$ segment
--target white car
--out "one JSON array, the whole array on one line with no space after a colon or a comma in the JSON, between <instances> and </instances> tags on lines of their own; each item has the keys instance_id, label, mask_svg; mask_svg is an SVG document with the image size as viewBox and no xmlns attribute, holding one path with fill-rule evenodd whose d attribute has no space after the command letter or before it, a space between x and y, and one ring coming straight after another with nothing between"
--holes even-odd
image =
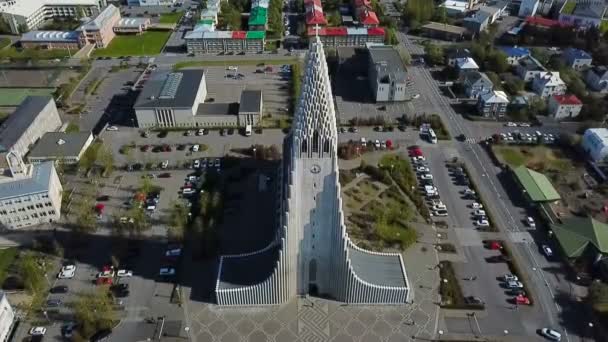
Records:
<instances>
[{"instance_id":1,"label":"white car","mask_svg":"<svg viewBox=\"0 0 608 342\"><path fill-rule=\"evenodd\" d=\"M76 266L74 265L67 265L62 267L58 275L58 278L61 279L70 279L74 277L75 276Z\"/></svg>"},{"instance_id":2,"label":"white car","mask_svg":"<svg viewBox=\"0 0 608 342\"><path fill-rule=\"evenodd\" d=\"M474 211L474 215L479 217L482 216L486 216L486 214L485 210L479 209L478 209Z\"/></svg>"},{"instance_id":3,"label":"white car","mask_svg":"<svg viewBox=\"0 0 608 342\"><path fill-rule=\"evenodd\" d=\"M483 209L483 205L479 203L475 202L474 201L471 205L471 208L474 209Z\"/></svg>"},{"instance_id":4,"label":"white car","mask_svg":"<svg viewBox=\"0 0 608 342\"><path fill-rule=\"evenodd\" d=\"M131 277L133 274L134 273L130 270L120 269L117 273L117 277Z\"/></svg>"},{"instance_id":5,"label":"white car","mask_svg":"<svg viewBox=\"0 0 608 342\"><path fill-rule=\"evenodd\" d=\"M198 152L200 147L200 145L196 144L192 146L192 151L194 152Z\"/></svg>"},{"instance_id":6,"label":"white car","mask_svg":"<svg viewBox=\"0 0 608 342\"><path fill-rule=\"evenodd\" d=\"M174 276L175 274L175 269L173 268L161 268L159 271L159 275L162 276Z\"/></svg>"},{"instance_id":7,"label":"white car","mask_svg":"<svg viewBox=\"0 0 608 342\"><path fill-rule=\"evenodd\" d=\"M216 168L220 168L221 166L221 162L219 158L215 159L214 165Z\"/></svg>"},{"instance_id":8,"label":"white car","mask_svg":"<svg viewBox=\"0 0 608 342\"><path fill-rule=\"evenodd\" d=\"M381 145L380 141L379 140L375 140L374 145L376 149L380 149Z\"/></svg>"},{"instance_id":9,"label":"white car","mask_svg":"<svg viewBox=\"0 0 608 342\"><path fill-rule=\"evenodd\" d=\"M510 127L517 127L517 124L513 122L507 122L505 125L505 126Z\"/></svg>"},{"instance_id":10,"label":"white car","mask_svg":"<svg viewBox=\"0 0 608 342\"><path fill-rule=\"evenodd\" d=\"M169 162L170 161L166 160L162 162L161 167L162 169L166 169L168 167L169 163Z\"/></svg>"},{"instance_id":11,"label":"white car","mask_svg":"<svg viewBox=\"0 0 608 342\"><path fill-rule=\"evenodd\" d=\"M412 96L412 99L418 99L420 96L420 94L416 94Z\"/></svg>"},{"instance_id":12,"label":"white car","mask_svg":"<svg viewBox=\"0 0 608 342\"><path fill-rule=\"evenodd\" d=\"M468 189L465 189L463 193L466 195L474 195L476 194L474 190L470 189L466 188Z\"/></svg>"},{"instance_id":13,"label":"white car","mask_svg":"<svg viewBox=\"0 0 608 342\"><path fill-rule=\"evenodd\" d=\"M425 157L423 156L415 156L417 157L412 157L412 159L414 163L418 163L426 161Z\"/></svg>"},{"instance_id":14,"label":"white car","mask_svg":"<svg viewBox=\"0 0 608 342\"><path fill-rule=\"evenodd\" d=\"M114 126L109 126L105 129L108 131L118 131L118 127Z\"/></svg>"},{"instance_id":15,"label":"white car","mask_svg":"<svg viewBox=\"0 0 608 342\"><path fill-rule=\"evenodd\" d=\"M182 251L181 248L175 248L173 249L168 250L165 252L165 256L170 257L176 257L180 256Z\"/></svg>"},{"instance_id":16,"label":"white car","mask_svg":"<svg viewBox=\"0 0 608 342\"><path fill-rule=\"evenodd\" d=\"M436 211L447 210L447 206L446 208L445 204L441 203L439 204L437 204L432 207L433 210Z\"/></svg>"},{"instance_id":17,"label":"white car","mask_svg":"<svg viewBox=\"0 0 608 342\"><path fill-rule=\"evenodd\" d=\"M45 335L47 329L44 327L39 326L37 327L32 327L29 332L30 335L34 336Z\"/></svg>"},{"instance_id":18,"label":"white car","mask_svg":"<svg viewBox=\"0 0 608 342\"><path fill-rule=\"evenodd\" d=\"M519 127L530 127L530 124L528 123L519 123Z\"/></svg>"},{"instance_id":19,"label":"white car","mask_svg":"<svg viewBox=\"0 0 608 342\"><path fill-rule=\"evenodd\" d=\"M553 252L551 248L550 247L546 245L542 245L541 247L543 251L544 254L548 257L549 257L553 256Z\"/></svg>"},{"instance_id":20,"label":"white car","mask_svg":"<svg viewBox=\"0 0 608 342\"><path fill-rule=\"evenodd\" d=\"M431 202L432 205L434 206L438 205L441 206L445 206L443 202L441 200L437 199L433 199Z\"/></svg>"},{"instance_id":21,"label":"white car","mask_svg":"<svg viewBox=\"0 0 608 342\"><path fill-rule=\"evenodd\" d=\"M512 274L505 274L503 277L503 279L507 282L513 281L517 281L519 280L518 277Z\"/></svg>"},{"instance_id":22,"label":"white car","mask_svg":"<svg viewBox=\"0 0 608 342\"><path fill-rule=\"evenodd\" d=\"M474 224L479 227L488 227L489 225L489 221L486 219L480 219L476 221L475 220Z\"/></svg>"},{"instance_id":23,"label":"white car","mask_svg":"<svg viewBox=\"0 0 608 342\"><path fill-rule=\"evenodd\" d=\"M561 341L561 333L560 333L555 330L548 328L542 328L540 332L542 336L554 341Z\"/></svg>"},{"instance_id":24,"label":"white car","mask_svg":"<svg viewBox=\"0 0 608 342\"><path fill-rule=\"evenodd\" d=\"M526 224L527 223L529 227L534 228L536 227L535 222L535 220L531 217L528 216L526 220Z\"/></svg>"},{"instance_id":25,"label":"white car","mask_svg":"<svg viewBox=\"0 0 608 342\"><path fill-rule=\"evenodd\" d=\"M416 169L417 172L420 173L429 173L430 171L431 170L427 167L422 166L418 166Z\"/></svg>"},{"instance_id":26,"label":"white car","mask_svg":"<svg viewBox=\"0 0 608 342\"><path fill-rule=\"evenodd\" d=\"M204 129L200 129L197 131L197 135L201 136L202 135L204 134Z\"/></svg>"},{"instance_id":27,"label":"white car","mask_svg":"<svg viewBox=\"0 0 608 342\"><path fill-rule=\"evenodd\" d=\"M200 168L200 160L196 159L198 160L195 160L193 164L193 168L197 169Z\"/></svg>"},{"instance_id":28,"label":"white car","mask_svg":"<svg viewBox=\"0 0 608 342\"><path fill-rule=\"evenodd\" d=\"M236 66L228 66L228 70L234 71L238 70L238 67Z\"/></svg>"},{"instance_id":29,"label":"white car","mask_svg":"<svg viewBox=\"0 0 608 342\"><path fill-rule=\"evenodd\" d=\"M423 180L433 180L433 176L431 174L427 173L422 175L419 177Z\"/></svg>"},{"instance_id":30,"label":"white car","mask_svg":"<svg viewBox=\"0 0 608 342\"><path fill-rule=\"evenodd\" d=\"M433 216L441 217L445 217L449 215L448 214L447 210L436 210L433 212Z\"/></svg>"},{"instance_id":31,"label":"white car","mask_svg":"<svg viewBox=\"0 0 608 342\"><path fill-rule=\"evenodd\" d=\"M524 287L522 283L518 281L513 280L511 281L507 281L506 285L508 288L515 289L520 289Z\"/></svg>"}]
</instances>

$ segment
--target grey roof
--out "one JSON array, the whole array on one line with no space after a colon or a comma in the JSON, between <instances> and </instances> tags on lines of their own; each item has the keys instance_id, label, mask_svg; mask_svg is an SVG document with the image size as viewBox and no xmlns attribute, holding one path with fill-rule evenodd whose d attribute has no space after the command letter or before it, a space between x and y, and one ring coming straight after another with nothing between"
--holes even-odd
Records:
<instances>
[{"instance_id":1,"label":"grey roof","mask_svg":"<svg viewBox=\"0 0 608 342\"><path fill-rule=\"evenodd\" d=\"M241 94L240 102L239 107L239 112L259 112L262 101L262 90L243 90Z\"/></svg>"},{"instance_id":2,"label":"grey roof","mask_svg":"<svg viewBox=\"0 0 608 342\"><path fill-rule=\"evenodd\" d=\"M398 287L407 287L406 277L403 271L401 260L398 255L383 255L367 253L353 247L349 247L349 253L351 262L354 272L358 277L367 282L376 285Z\"/></svg>"},{"instance_id":3,"label":"grey roof","mask_svg":"<svg viewBox=\"0 0 608 342\"><path fill-rule=\"evenodd\" d=\"M4 182L0 182L0 199L5 199L44 192L48 191L53 167L53 162L45 162L40 164L31 166L33 167L31 177L23 178L17 178L14 180L9 180Z\"/></svg>"},{"instance_id":4,"label":"grey roof","mask_svg":"<svg viewBox=\"0 0 608 342\"><path fill-rule=\"evenodd\" d=\"M378 81L382 83L387 83L391 80L402 83L404 83L406 79L406 69L398 52L392 46L374 46L369 48L370 61L374 64L378 75Z\"/></svg>"},{"instance_id":5,"label":"grey roof","mask_svg":"<svg viewBox=\"0 0 608 342\"><path fill-rule=\"evenodd\" d=\"M467 49L461 48L451 48L453 49L449 49L446 53L447 58L450 59L463 58L470 57L472 56L471 52Z\"/></svg>"},{"instance_id":6,"label":"grey roof","mask_svg":"<svg viewBox=\"0 0 608 342\"><path fill-rule=\"evenodd\" d=\"M194 104L201 80L204 76L204 70L184 70L177 72L173 72L165 70L152 73L150 78L145 84L134 105L134 109L145 108L192 108ZM174 82L178 80L177 84L172 84L175 88L174 97L161 97L161 93L169 89L169 82ZM179 80L175 75L182 75Z\"/></svg>"},{"instance_id":7,"label":"grey roof","mask_svg":"<svg viewBox=\"0 0 608 342\"><path fill-rule=\"evenodd\" d=\"M277 245L262 252L243 257L223 257L219 277L218 289L230 289L255 285L261 283L272 275L277 263L279 259L279 254L280 246Z\"/></svg>"},{"instance_id":8,"label":"grey roof","mask_svg":"<svg viewBox=\"0 0 608 342\"><path fill-rule=\"evenodd\" d=\"M198 107L195 115L200 116L210 115L214 116L219 115L235 115L239 112L237 110L238 106L238 103L201 103Z\"/></svg>"},{"instance_id":9,"label":"grey roof","mask_svg":"<svg viewBox=\"0 0 608 342\"><path fill-rule=\"evenodd\" d=\"M142 25L144 25L149 22L150 22L150 18L121 18L114 26L114 27L123 28L137 28Z\"/></svg>"},{"instance_id":10,"label":"grey roof","mask_svg":"<svg viewBox=\"0 0 608 342\"><path fill-rule=\"evenodd\" d=\"M542 71L546 70L544 67L538 60L531 56L525 56L518 61L519 66L520 66L526 70L531 71L535 70Z\"/></svg>"},{"instance_id":11,"label":"grey roof","mask_svg":"<svg viewBox=\"0 0 608 342\"><path fill-rule=\"evenodd\" d=\"M14 113L10 115L6 121L0 126L0 152L6 152L14 145L35 120L42 110L46 107L49 102L53 101L52 97L48 96L28 96L21 104Z\"/></svg>"},{"instance_id":12,"label":"grey roof","mask_svg":"<svg viewBox=\"0 0 608 342\"><path fill-rule=\"evenodd\" d=\"M471 16L464 19L465 22L471 22L473 23L482 24L489 19L492 14L490 12L482 10L479 10Z\"/></svg>"},{"instance_id":13,"label":"grey roof","mask_svg":"<svg viewBox=\"0 0 608 342\"><path fill-rule=\"evenodd\" d=\"M588 70L590 71L587 72L592 72L597 75L600 79L604 80L608 79L608 67L604 66L595 66Z\"/></svg>"},{"instance_id":14,"label":"grey roof","mask_svg":"<svg viewBox=\"0 0 608 342\"><path fill-rule=\"evenodd\" d=\"M94 19L88 22L81 26L78 30L93 31L97 31L102 29L107 23L119 10L118 8L111 4L110 4Z\"/></svg>"},{"instance_id":15,"label":"grey roof","mask_svg":"<svg viewBox=\"0 0 608 342\"><path fill-rule=\"evenodd\" d=\"M46 132L29 152L28 158L36 158L55 157L59 158L66 157L75 157L79 155L85 146L86 142L91 136L91 132L74 132L70 133L62 132Z\"/></svg>"},{"instance_id":16,"label":"grey roof","mask_svg":"<svg viewBox=\"0 0 608 342\"><path fill-rule=\"evenodd\" d=\"M493 83L488 77L486 74L478 71L466 71L462 77L462 82L465 86L468 85L473 85L479 82L482 82L488 84L493 85Z\"/></svg>"},{"instance_id":17,"label":"grey roof","mask_svg":"<svg viewBox=\"0 0 608 342\"><path fill-rule=\"evenodd\" d=\"M80 34L76 31L30 31L23 34L20 39L21 42L78 42Z\"/></svg>"},{"instance_id":18,"label":"grey roof","mask_svg":"<svg viewBox=\"0 0 608 342\"><path fill-rule=\"evenodd\" d=\"M583 3L578 2L576 5L572 14L576 16L587 17L592 18L596 18L600 19L604 17L605 9L606 11L606 6L603 2L601 3L597 2Z\"/></svg>"}]
</instances>

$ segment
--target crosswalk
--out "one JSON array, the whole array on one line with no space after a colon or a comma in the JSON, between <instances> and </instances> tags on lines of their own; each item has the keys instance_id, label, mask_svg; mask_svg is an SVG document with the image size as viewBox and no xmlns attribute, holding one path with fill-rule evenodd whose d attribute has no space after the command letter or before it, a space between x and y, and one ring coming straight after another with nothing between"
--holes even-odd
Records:
<instances>
[{"instance_id":1,"label":"crosswalk","mask_svg":"<svg viewBox=\"0 0 608 342\"><path fill-rule=\"evenodd\" d=\"M477 143L477 139L476 138L472 138L468 137L470 138L466 138L465 142L468 143L473 144Z\"/></svg>"}]
</instances>

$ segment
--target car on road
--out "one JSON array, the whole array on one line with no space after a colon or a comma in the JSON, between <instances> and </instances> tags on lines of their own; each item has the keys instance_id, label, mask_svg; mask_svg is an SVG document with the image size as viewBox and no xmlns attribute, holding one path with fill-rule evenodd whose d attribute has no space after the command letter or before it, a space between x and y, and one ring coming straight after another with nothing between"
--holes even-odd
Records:
<instances>
[{"instance_id":1,"label":"car on road","mask_svg":"<svg viewBox=\"0 0 608 342\"><path fill-rule=\"evenodd\" d=\"M489 225L489 221L486 219L479 219L475 221L474 224L479 227L488 227Z\"/></svg>"},{"instance_id":2,"label":"car on road","mask_svg":"<svg viewBox=\"0 0 608 342\"><path fill-rule=\"evenodd\" d=\"M473 212L474 216L479 217L486 216L486 214L485 210L479 209L478 209Z\"/></svg>"},{"instance_id":3,"label":"car on road","mask_svg":"<svg viewBox=\"0 0 608 342\"><path fill-rule=\"evenodd\" d=\"M77 323L75 322L68 322L61 327L61 335L65 338L69 339L73 336L73 332L77 327Z\"/></svg>"},{"instance_id":4,"label":"car on road","mask_svg":"<svg viewBox=\"0 0 608 342\"><path fill-rule=\"evenodd\" d=\"M534 228L536 227L534 218L533 218L529 216L526 218L526 222L529 227Z\"/></svg>"},{"instance_id":5,"label":"car on road","mask_svg":"<svg viewBox=\"0 0 608 342\"><path fill-rule=\"evenodd\" d=\"M416 166L416 172L421 173L429 173L430 171L431 170L427 167L422 166L418 166L417 168Z\"/></svg>"},{"instance_id":6,"label":"car on road","mask_svg":"<svg viewBox=\"0 0 608 342\"><path fill-rule=\"evenodd\" d=\"M117 277L131 277L133 274L134 273L130 270L123 269L119 269L117 272Z\"/></svg>"},{"instance_id":7,"label":"car on road","mask_svg":"<svg viewBox=\"0 0 608 342\"><path fill-rule=\"evenodd\" d=\"M50 299L46 301L46 306L49 307L57 307L61 306L62 302L60 299Z\"/></svg>"},{"instance_id":8,"label":"car on road","mask_svg":"<svg viewBox=\"0 0 608 342\"><path fill-rule=\"evenodd\" d=\"M431 174L427 173L425 174L423 174L419 177L423 180L433 180L433 176Z\"/></svg>"},{"instance_id":9,"label":"car on road","mask_svg":"<svg viewBox=\"0 0 608 342\"><path fill-rule=\"evenodd\" d=\"M433 216L442 217L447 217L448 215L448 211L446 210L437 210L433 211Z\"/></svg>"},{"instance_id":10,"label":"car on road","mask_svg":"<svg viewBox=\"0 0 608 342\"><path fill-rule=\"evenodd\" d=\"M74 277L76 269L76 266L74 265L66 265L62 267L58 276L59 279L70 279Z\"/></svg>"},{"instance_id":11,"label":"car on road","mask_svg":"<svg viewBox=\"0 0 608 342\"><path fill-rule=\"evenodd\" d=\"M505 282L513 281L517 281L519 280L517 276L512 274L506 274L502 276Z\"/></svg>"},{"instance_id":12,"label":"car on road","mask_svg":"<svg viewBox=\"0 0 608 342\"><path fill-rule=\"evenodd\" d=\"M45 334L47 330L45 327L38 326L30 329L29 334L33 336L41 335L45 335Z\"/></svg>"},{"instance_id":13,"label":"car on road","mask_svg":"<svg viewBox=\"0 0 608 342\"><path fill-rule=\"evenodd\" d=\"M68 286L62 285L58 286L55 286L50 289L50 293L56 294L61 293L67 293L69 289Z\"/></svg>"},{"instance_id":14,"label":"car on road","mask_svg":"<svg viewBox=\"0 0 608 342\"><path fill-rule=\"evenodd\" d=\"M105 129L108 131L118 131L118 127L114 126L109 126Z\"/></svg>"},{"instance_id":15,"label":"car on road","mask_svg":"<svg viewBox=\"0 0 608 342\"><path fill-rule=\"evenodd\" d=\"M551 248L547 245L542 245L541 247L543 252L547 257L551 257L553 256L553 252Z\"/></svg>"},{"instance_id":16,"label":"car on road","mask_svg":"<svg viewBox=\"0 0 608 342\"><path fill-rule=\"evenodd\" d=\"M507 127L517 127L517 124L513 122L508 122L504 125Z\"/></svg>"},{"instance_id":17,"label":"car on road","mask_svg":"<svg viewBox=\"0 0 608 342\"><path fill-rule=\"evenodd\" d=\"M522 283L518 281L513 280L511 281L506 282L506 286L509 288L518 288L520 289L524 287Z\"/></svg>"},{"instance_id":18,"label":"car on road","mask_svg":"<svg viewBox=\"0 0 608 342\"><path fill-rule=\"evenodd\" d=\"M549 328L544 328L540 330L540 334L544 337L550 340L555 341L561 341L561 333L553 329Z\"/></svg>"},{"instance_id":19,"label":"car on road","mask_svg":"<svg viewBox=\"0 0 608 342\"><path fill-rule=\"evenodd\" d=\"M469 296L464 298L465 303L471 305L484 305L485 303L479 297L473 296Z\"/></svg>"},{"instance_id":20,"label":"car on road","mask_svg":"<svg viewBox=\"0 0 608 342\"><path fill-rule=\"evenodd\" d=\"M194 152L198 152L200 147L200 145L196 144L195 143L192 147L192 151Z\"/></svg>"},{"instance_id":21,"label":"car on road","mask_svg":"<svg viewBox=\"0 0 608 342\"><path fill-rule=\"evenodd\" d=\"M519 123L518 126L521 127L529 127L532 126L528 123Z\"/></svg>"},{"instance_id":22,"label":"car on road","mask_svg":"<svg viewBox=\"0 0 608 342\"><path fill-rule=\"evenodd\" d=\"M160 268L159 272L159 276L164 277L171 277L175 275L175 273L176 273L174 268L170 268L166 267L164 268Z\"/></svg>"},{"instance_id":23,"label":"car on road","mask_svg":"<svg viewBox=\"0 0 608 342\"><path fill-rule=\"evenodd\" d=\"M471 208L474 209L483 209L483 205L477 202L473 202L471 205Z\"/></svg>"}]
</instances>

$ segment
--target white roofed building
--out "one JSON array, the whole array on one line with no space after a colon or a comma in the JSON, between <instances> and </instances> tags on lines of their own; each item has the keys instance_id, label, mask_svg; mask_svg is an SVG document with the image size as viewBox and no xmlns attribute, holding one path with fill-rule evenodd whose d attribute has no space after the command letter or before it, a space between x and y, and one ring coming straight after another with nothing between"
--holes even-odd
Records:
<instances>
[{"instance_id":1,"label":"white roofed building","mask_svg":"<svg viewBox=\"0 0 608 342\"><path fill-rule=\"evenodd\" d=\"M72 49L75 53L80 48L79 33L75 31L31 31L22 35L20 42L23 48L60 49Z\"/></svg>"},{"instance_id":2,"label":"white roofed building","mask_svg":"<svg viewBox=\"0 0 608 342\"><path fill-rule=\"evenodd\" d=\"M559 72L543 72L539 75L533 79L532 87L535 93L541 97L546 98L553 95L563 95L566 90L566 85L564 81L560 78Z\"/></svg>"},{"instance_id":3,"label":"white roofed building","mask_svg":"<svg viewBox=\"0 0 608 342\"><path fill-rule=\"evenodd\" d=\"M485 117L494 117L497 119L503 117L507 112L507 107L509 103L509 99L507 95L504 91L497 91L496 90L479 95L477 107L479 114Z\"/></svg>"},{"instance_id":4,"label":"white roofed building","mask_svg":"<svg viewBox=\"0 0 608 342\"><path fill-rule=\"evenodd\" d=\"M139 34L144 32L149 27L151 22L150 18L121 18L113 27L114 33L134 33Z\"/></svg>"}]
</instances>

